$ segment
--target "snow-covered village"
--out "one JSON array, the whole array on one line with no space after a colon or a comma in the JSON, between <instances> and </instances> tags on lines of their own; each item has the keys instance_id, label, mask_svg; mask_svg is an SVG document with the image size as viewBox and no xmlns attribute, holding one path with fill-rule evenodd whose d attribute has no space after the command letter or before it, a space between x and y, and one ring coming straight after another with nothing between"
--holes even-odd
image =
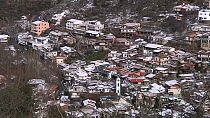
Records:
<instances>
[{"instance_id":1,"label":"snow-covered village","mask_svg":"<svg viewBox=\"0 0 210 118\"><path fill-rule=\"evenodd\" d=\"M152 4L162 10L150 11L151 7L144 6L141 13L130 8L142 3L137 0L127 0L129 8L123 8L121 13L115 9L120 8L121 0L108 0L102 3L96 0L88 0L83 5L80 0L63 1L49 9L44 10L36 14L23 14L19 15L15 22L1 28L0 37L0 102L0 117L9 118L209 118L210 116L210 45L210 0L204 0L197 2L181 1L163 4L164 8L158 4L158 0ZM8 5L13 5L9 1Z\"/></svg>"}]
</instances>

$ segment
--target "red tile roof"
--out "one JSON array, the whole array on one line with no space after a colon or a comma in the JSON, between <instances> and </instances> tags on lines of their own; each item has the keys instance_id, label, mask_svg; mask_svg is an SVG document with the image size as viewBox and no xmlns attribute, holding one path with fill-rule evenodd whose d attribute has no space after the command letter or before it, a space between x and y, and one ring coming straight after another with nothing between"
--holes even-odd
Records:
<instances>
[{"instance_id":1,"label":"red tile roof","mask_svg":"<svg viewBox=\"0 0 210 118\"><path fill-rule=\"evenodd\" d=\"M129 81L132 83L140 83L144 82L145 79L130 79Z\"/></svg>"}]
</instances>

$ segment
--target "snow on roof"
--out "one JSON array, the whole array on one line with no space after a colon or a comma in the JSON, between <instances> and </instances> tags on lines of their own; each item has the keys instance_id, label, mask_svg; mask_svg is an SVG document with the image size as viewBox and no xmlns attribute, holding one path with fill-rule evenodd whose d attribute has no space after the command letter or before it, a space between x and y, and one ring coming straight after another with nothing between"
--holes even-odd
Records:
<instances>
[{"instance_id":1,"label":"snow on roof","mask_svg":"<svg viewBox=\"0 0 210 118\"><path fill-rule=\"evenodd\" d=\"M93 34L97 35L101 33L97 31L93 31L89 30L87 31L86 32L86 33Z\"/></svg>"},{"instance_id":2,"label":"snow on roof","mask_svg":"<svg viewBox=\"0 0 210 118\"><path fill-rule=\"evenodd\" d=\"M183 79L185 80L181 80L180 83L190 82L194 82L196 80L189 80Z\"/></svg>"},{"instance_id":3,"label":"snow on roof","mask_svg":"<svg viewBox=\"0 0 210 118\"><path fill-rule=\"evenodd\" d=\"M89 99L87 99L83 101L84 106L96 107L96 104L95 106L96 102L96 101Z\"/></svg>"},{"instance_id":4,"label":"snow on roof","mask_svg":"<svg viewBox=\"0 0 210 118\"><path fill-rule=\"evenodd\" d=\"M169 80L171 81L166 81L165 84L169 86L172 86L178 84L178 81L176 80Z\"/></svg>"},{"instance_id":5,"label":"snow on roof","mask_svg":"<svg viewBox=\"0 0 210 118\"><path fill-rule=\"evenodd\" d=\"M145 76L147 78L152 78L156 76L156 74L153 74L151 73Z\"/></svg>"},{"instance_id":6,"label":"snow on roof","mask_svg":"<svg viewBox=\"0 0 210 118\"><path fill-rule=\"evenodd\" d=\"M172 114L172 110L170 109L163 109L160 113L159 111L159 115L163 116L164 117Z\"/></svg>"},{"instance_id":7,"label":"snow on roof","mask_svg":"<svg viewBox=\"0 0 210 118\"><path fill-rule=\"evenodd\" d=\"M9 45L11 46L8 46L9 50L14 51L16 51L15 47L13 45Z\"/></svg>"},{"instance_id":8,"label":"snow on roof","mask_svg":"<svg viewBox=\"0 0 210 118\"><path fill-rule=\"evenodd\" d=\"M210 10L208 9L202 9L198 12L210 12Z\"/></svg>"},{"instance_id":9,"label":"snow on roof","mask_svg":"<svg viewBox=\"0 0 210 118\"><path fill-rule=\"evenodd\" d=\"M49 40L49 37L33 37L36 39L42 41Z\"/></svg>"},{"instance_id":10,"label":"snow on roof","mask_svg":"<svg viewBox=\"0 0 210 118\"><path fill-rule=\"evenodd\" d=\"M144 39L138 38L140 39L136 39L135 42L144 41Z\"/></svg>"},{"instance_id":11,"label":"snow on roof","mask_svg":"<svg viewBox=\"0 0 210 118\"><path fill-rule=\"evenodd\" d=\"M204 97L206 94L207 96L207 93L203 91L198 91L200 92L195 92L193 93L199 96Z\"/></svg>"},{"instance_id":12,"label":"snow on roof","mask_svg":"<svg viewBox=\"0 0 210 118\"><path fill-rule=\"evenodd\" d=\"M156 67L158 68L154 68L159 71L164 71L168 69L169 68L160 67Z\"/></svg>"},{"instance_id":13,"label":"snow on roof","mask_svg":"<svg viewBox=\"0 0 210 118\"><path fill-rule=\"evenodd\" d=\"M28 84L34 85L41 84L45 84L45 80L39 79L32 79L28 81Z\"/></svg>"},{"instance_id":14,"label":"snow on roof","mask_svg":"<svg viewBox=\"0 0 210 118\"><path fill-rule=\"evenodd\" d=\"M60 105L61 107L66 105L68 104L62 103L60 103Z\"/></svg>"},{"instance_id":15,"label":"snow on roof","mask_svg":"<svg viewBox=\"0 0 210 118\"><path fill-rule=\"evenodd\" d=\"M19 33L18 38L19 39L25 39L30 38L28 39L33 39L33 36L28 32L24 33Z\"/></svg>"},{"instance_id":16,"label":"snow on roof","mask_svg":"<svg viewBox=\"0 0 210 118\"><path fill-rule=\"evenodd\" d=\"M63 46L65 47L60 47L63 52L68 53L74 52L76 51L72 48L67 46Z\"/></svg>"},{"instance_id":17,"label":"snow on roof","mask_svg":"<svg viewBox=\"0 0 210 118\"><path fill-rule=\"evenodd\" d=\"M165 92L165 88L161 85L159 85L155 83L151 84L152 87L151 88L149 91L149 92L154 93L160 93Z\"/></svg>"},{"instance_id":18,"label":"snow on roof","mask_svg":"<svg viewBox=\"0 0 210 118\"><path fill-rule=\"evenodd\" d=\"M197 85L197 86L205 84L203 82L199 82L195 84Z\"/></svg>"},{"instance_id":19,"label":"snow on roof","mask_svg":"<svg viewBox=\"0 0 210 118\"><path fill-rule=\"evenodd\" d=\"M179 74L180 77L193 77L193 74Z\"/></svg>"},{"instance_id":20,"label":"snow on roof","mask_svg":"<svg viewBox=\"0 0 210 118\"><path fill-rule=\"evenodd\" d=\"M159 49L152 51L158 53L162 51L162 49Z\"/></svg>"},{"instance_id":21,"label":"snow on roof","mask_svg":"<svg viewBox=\"0 0 210 118\"><path fill-rule=\"evenodd\" d=\"M188 9L193 10L199 10L199 7L197 6L192 5L188 4L181 4L183 5L178 5L173 8L177 8Z\"/></svg>"},{"instance_id":22,"label":"snow on roof","mask_svg":"<svg viewBox=\"0 0 210 118\"><path fill-rule=\"evenodd\" d=\"M162 47L164 45L154 44L149 43L145 45L146 48L150 48L154 49Z\"/></svg>"},{"instance_id":23,"label":"snow on roof","mask_svg":"<svg viewBox=\"0 0 210 118\"><path fill-rule=\"evenodd\" d=\"M140 23L125 23L124 25L131 27L138 26L140 26Z\"/></svg>"},{"instance_id":24,"label":"snow on roof","mask_svg":"<svg viewBox=\"0 0 210 118\"><path fill-rule=\"evenodd\" d=\"M189 113L193 113L195 109L192 105L187 106L184 110L185 112Z\"/></svg>"},{"instance_id":25,"label":"snow on roof","mask_svg":"<svg viewBox=\"0 0 210 118\"><path fill-rule=\"evenodd\" d=\"M82 76L83 77L88 76L87 72L85 70L79 69L78 69L76 73L78 76Z\"/></svg>"},{"instance_id":26,"label":"snow on roof","mask_svg":"<svg viewBox=\"0 0 210 118\"><path fill-rule=\"evenodd\" d=\"M139 45L131 45L129 49L125 50L128 51L133 50L139 47Z\"/></svg>"},{"instance_id":27,"label":"snow on roof","mask_svg":"<svg viewBox=\"0 0 210 118\"><path fill-rule=\"evenodd\" d=\"M174 38L170 37L165 37L164 40L172 40Z\"/></svg>"},{"instance_id":28,"label":"snow on roof","mask_svg":"<svg viewBox=\"0 0 210 118\"><path fill-rule=\"evenodd\" d=\"M73 22L73 24L80 24L84 23L84 21L75 19L71 19L66 22Z\"/></svg>"},{"instance_id":29,"label":"snow on roof","mask_svg":"<svg viewBox=\"0 0 210 118\"><path fill-rule=\"evenodd\" d=\"M0 39L4 39L9 38L9 35L0 35Z\"/></svg>"},{"instance_id":30,"label":"snow on roof","mask_svg":"<svg viewBox=\"0 0 210 118\"><path fill-rule=\"evenodd\" d=\"M67 13L68 15L68 11L67 10L59 14L54 14L52 18L52 19L59 20L57 19L61 19L66 16Z\"/></svg>"},{"instance_id":31,"label":"snow on roof","mask_svg":"<svg viewBox=\"0 0 210 118\"><path fill-rule=\"evenodd\" d=\"M60 100L63 101L69 101L69 96L61 96Z\"/></svg>"},{"instance_id":32,"label":"snow on roof","mask_svg":"<svg viewBox=\"0 0 210 118\"><path fill-rule=\"evenodd\" d=\"M34 24L38 25L43 22L41 21L35 21L31 23Z\"/></svg>"},{"instance_id":33,"label":"snow on roof","mask_svg":"<svg viewBox=\"0 0 210 118\"><path fill-rule=\"evenodd\" d=\"M89 72L91 72L95 70L95 66L92 64L87 66L84 68L84 69Z\"/></svg>"},{"instance_id":34,"label":"snow on roof","mask_svg":"<svg viewBox=\"0 0 210 118\"><path fill-rule=\"evenodd\" d=\"M67 32L55 31L51 31L50 34L57 35L57 36L68 35L68 33Z\"/></svg>"},{"instance_id":35,"label":"snow on roof","mask_svg":"<svg viewBox=\"0 0 210 118\"><path fill-rule=\"evenodd\" d=\"M105 36L106 39L112 39L116 37L112 34L110 33L106 35Z\"/></svg>"},{"instance_id":36,"label":"snow on roof","mask_svg":"<svg viewBox=\"0 0 210 118\"><path fill-rule=\"evenodd\" d=\"M77 118L85 116L83 115L85 114L80 111L71 111L73 112L68 112L66 113L73 115L71 116L75 116Z\"/></svg>"},{"instance_id":37,"label":"snow on roof","mask_svg":"<svg viewBox=\"0 0 210 118\"><path fill-rule=\"evenodd\" d=\"M105 65L109 65L110 63L105 61L99 60L95 60L97 61L91 61L90 63L94 64L96 66Z\"/></svg>"},{"instance_id":38,"label":"snow on roof","mask_svg":"<svg viewBox=\"0 0 210 118\"><path fill-rule=\"evenodd\" d=\"M52 18L52 19L57 20L62 19L64 16L61 14L54 14Z\"/></svg>"},{"instance_id":39,"label":"snow on roof","mask_svg":"<svg viewBox=\"0 0 210 118\"><path fill-rule=\"evenodd\" d=\"M109 53L114 54L112 53L117 53L117 51L112 51Z\"/></svg>"}]
</instances>

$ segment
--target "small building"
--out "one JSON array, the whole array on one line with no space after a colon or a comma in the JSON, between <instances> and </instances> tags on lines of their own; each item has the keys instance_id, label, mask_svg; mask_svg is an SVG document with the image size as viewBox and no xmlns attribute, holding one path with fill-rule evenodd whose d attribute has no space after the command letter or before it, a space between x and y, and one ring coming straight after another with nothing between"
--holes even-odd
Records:
<instances>
[{"instance_id":1,"label":"small building","mask_svg":"<svg viewBox=\"0 0 210 118\"><path fill-rule=\"evenodd\" d=\"M55 57L58 56L58 52L56 51L49 51L51 52L46 52L44 56L47 58L51 58L50 59Z\"/></svg>"},{"instance_id":2,"label":"small building","mask_svg":"<svg viewBox=\"0 0 210 118\"><path fill-rule=\"evenodd\" d=\"M56 25L59 25L64 17L66 17L66 15L70 13L68 12L70 11L66 10L65 11L59 14L54 14L52 18L52 22Z\"/></svg>"},{"instance_id":3,"label":"small building","mask_svg":"<svg viewBox=\"0 0 210 118\"><path fill-rule=\"evenodd\" d=\"M204 110L204 114L203 117L206 118L210 117L210 103L209 99L208 99L204 101L203 106Z\"/></svg>"},{"instance_id":4,"label":"small building","mask_svg":"<svg viewBox=\"0 0 210 118\"><path fill-rule=\"evenodd\" d=\"M157 65L163 65L168 63L170 58L169 57L168 53L166 53L160 50L154 50L153 55L154 56L153 59L153 63Z\"/></svg>"},{"instance_id":5,"label":"small building","mask_svg":"<svg viewBox=\"0 0 210 118\"><path fill-rule=\"evenodd\" d=\"M78 29L83 23L84 25L84 21L75 19L69 19L71 20L67 20L66 27L66 29L73 30Z\"/></svg>"},{"instance_id":6,"label":"small building","mask_svg":"<svg viewBox=\"0 0 210 118\"><path fill-rule=\"evenodd\" d=\"M128 46L132 43L126 38L115 38L114 40L114 44L118 45L127 46Z\"/></svg>"},{"instance_id":7,"label":"small building","mask_svg":"<svg viewBox=\"0 0 210 118\"><path fill-rule=\"evenodd\" d=\"M10 38L9 35L0 35L0 43L7 43L9 38Z\"/></svg>"},{"instance_id":8,"label":"small building","mask_svg":"<svg viewBox=\"0 0 210 118\"><path fill-rule=\"evenodd\" d=\"M162 45L157 44L149 43L143 46L143 53L147 55L153 55L153 52L159 50L164 46Z\"/></svg>"},{"instance_id":9,"label":"small building","mask_svg":"<svg viewBox=\"0 0 210 118\"><path fill-rule=\"evenodd\" d=\"M210 10L203 9L199 11L198 14L198 20L201 21L209 21L210 19Z\"/></svg>"},{"instance_id":10,"label":"small building","mask_svg":"<svg viewBox=\"0 0 210 118\"><path fill-rule=\"evenodd\" d=\"M49 23L44 21L35 21L33 22L32 23L31 28L31 32L39 36L48 29L50 28Z\"/></svg>"},{"instance_id":11,"label":"small building","mask_svg":"<svg viewBox=\"0 0 210 118\"><path fill-rule=\"evenodd\" d=\"M63 38L68 36L69 34L67 32L63 32L59 31L55 30L57 31L51 31L49 34L50 42L54 43L58 43L59 40Z\"/></svg>"},{"instance_id":12,"label":"small building","mask_svg":"<svg viewBox=\"0 0 210 118\"><path fill-rule=\"evenodd\" d=\"M20 33L17 38L17 40L18 44L26 46L24 45L28 45L29 40L30 41L34 41L34 37L28 32L24 33Z\"/></svg>"},{"instance_id":13,"label":"small building","mask_svg":"<svg viewBox=\"0 0 210 118\"><path fill-rule=\"evenodd\" d=\"M113 58L114 59L118 58L121 54L116 51L111 51L108 55L109 58Z\"/></svg>"},{"instance_id":14,"label":"small building","mask_svg":"<svg viewBox=\"0 0 210 118\"><path fill-rule=\"evenodd\" d=\"M197 6L195 6L188 4L183 3L182 5L178 5L173 8L174 11L178 13L183 13L193 11L198 11L199 9L199 7Z\"/></svg>"},{"instance_id":15,"label":"small building","mask_svg":"<svg viewBox=\"0 0 210 118\"><path fill-rule=\"evenodd\" d=\"M97 31L95 31L89 30L85 32L85 36L88 37L96 38L100 36L101 33Z\"/></svg>"},{"instance_id":16,"label":"small building","mask_svg":"<svg viewBox=\"0 0 210 118\"><path fill-rule=\"evenodd\" d=\"M34 86L35 87L39 85L44 85L45 84L45 80L41 79L32 79L28 81L28 84Z\"/></svg>"},{"instance_id":17,"label":"small building","mask_svg":"<svg viewBox=\"0 0 210 118\"><path fill-rule=\"evenodd\" d=\"M140 25L141 27L140 23L127 23L123 24L123 25L121 29L120 28L121 34L125 37L132 37L137 34L135 33L141 28Z\"/></svg>"},{"instance_id":18,"label":"small building","mask_svg":"<svg viewBox=\"0 0 210 118\"><path fill-rule=\"evenodd\" d=\"M168 87L168 91L169 95L171 92L173 95L173 96L177 97L181 97L181 87L178 82L177 80L168 80L170 81L166 81L165 83L169 88Z\"/></svg>"},{"instance_id":19,"label":"small building","mask_svg":"<svg viewBox=\"0 0 210 118\"><path fill-rule=\"evenodd\" d=\"M31 45L32 48L36 50L42 49L44 47L48 47L48 42L49 38L47 37L34 37L34 41L30 41ZM28 44L29 44L29 43L28 42Z\"/></svg>"},{"instance_id":20,"label":"small building","mask_svg":"<svg viewBox=\"0 0 210 118\"><path fill-rule=\"evenodd\" d=\"M69 36L63 38L64 43L71 44L76 44L77 40L76 38Z\"/></svg>"},{"instance_id":21,"label":"small building","mask_svg":"<svg viewBox=\"0 0 210 118\"><path fill-rule=\"evenodd\" d=\"M208 36L203 36L200 38L201 44L201 48L205 50L209 50L210 48L210 37Z\"/></svg>"},{"instance_id":22,"label":"small building","mask_svg":"<svg viewBox=\"0 0 210 118\"><path fill-rule=\"evenodd\" d=\"M88 78L88 73L84 70L80 68L75 72L75 77L76 79L85 80Z\"/></svg>"},{"instance_id":23,"label":"small building","mask_svg":"<svg viewBox=\"0 0 210 118\"><path fill-rule=\"evenodd\" d=\"M104 25L99 21L96 20L92 21L86 21L87 26L86 24L87 30L100 32L101 33L104 28Z\"/></svg>"},{"instance_id":24,"label":"small building","mask_svg":"<svg viewBox=\"0 0 210 118\"><path fill-rule=\"evenodd\" d=\"M65 62L64 61L66 58L67 57L57 56L56 58L56 62L57 64L61 64Z\"/></svg>"},{"instance_id":25,"label":"small building","mask_svg":"<svg viewBox=\"0 0 210 118\"><path fill-rule=\"evenodd\" d=\"M202 51L204 50L200 51L197 53L197 59L201 61L209 61L210 59L210 52L208 51Z\"/></svg>"},{"instance_id":26,"label":"small building","mask_svg":"<svg viewBox=\"0 0 210 118\"><path fill-rule=\"evenodd\" d=\"M92 21L86 21L74 19L71 19L67 21L66 25L66 29L73 31L76 34L85 35L91 37L99 37L99 33L100 35L101 33L104 28L104 24L103 24L99 21L96 20Z\"/></svg>"}]
</instances>

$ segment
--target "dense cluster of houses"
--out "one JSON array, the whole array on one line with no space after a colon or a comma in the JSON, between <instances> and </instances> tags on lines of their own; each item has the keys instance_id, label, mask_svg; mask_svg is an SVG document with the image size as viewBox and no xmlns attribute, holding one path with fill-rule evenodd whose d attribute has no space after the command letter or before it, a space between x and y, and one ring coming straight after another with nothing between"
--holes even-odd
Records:
<instances>
[{"instance_id":1,"label":"dense cluster of houses","mask_svg":"<svg viewBox=\"0 0 210 118\"><path fill-rule=\"evenodd\" d=\"M39 103L35 114L39 116L45 111L48 105L57 105L66 113L68 117L83 118L107 118L120 117L130 118L152 116L181 118L180 117L192 118L190 117L197 117L200 112L202 112L202 117L210 117L210 103L208 86L210 75L208 70L209 66L210 55L209 51L210 47L210 39L209 35L210 27L208 24L198 22L189 26L188 35L182 40L186 42L200 42L200 49L195 54L186 50L180 50L175 47L165 45L172 40L176 40L175 36L164 32L159 28L146 25L149 21L133 22L124 22L112 28L108 27L98 20L90 20L70 19L66 21L65 25L61 24L62 20L69 12L65 11L60 14L55 14L52 18L54 26L46 21L43 20L31 22L31 31L20 33L17 37L18 44L36 50L44 60L50 60L54 61L61 72L63 77L61 82L60 93L58 97L53 95L59 90L57 85L50 85L41 79L31 79L28 83L33 86L34 99ZM109 51L106 59L89 61L81 60L77 60L70 63L66 62L67 58L71 58L72 55L76 55L83 46L88 49ZM175 17L184 15L188 12L197 12L197 21L206 21L210 20L210 11L207 9L201 9L200 7L188 4L182 4L174 7ZM0 43L5 43L9 40L9 35L0 35ZM49 98L53 98L52 101L44 101L43 95L48 95ZM118 34L114 34L111 30L115 30ZM166 17L174 14L165 14ZM64 29L59 29L61 27Z\"/></svg>"}]
</instances>

